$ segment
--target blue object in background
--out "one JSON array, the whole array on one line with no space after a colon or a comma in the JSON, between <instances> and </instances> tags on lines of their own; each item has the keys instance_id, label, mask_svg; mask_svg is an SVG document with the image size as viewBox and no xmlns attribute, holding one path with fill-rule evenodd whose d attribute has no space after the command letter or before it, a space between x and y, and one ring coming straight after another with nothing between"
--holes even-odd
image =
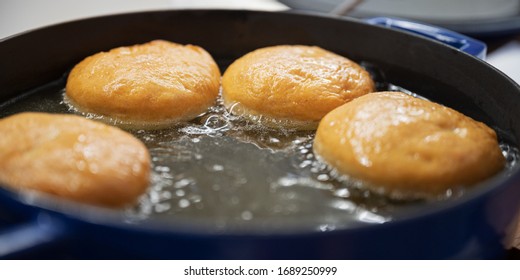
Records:
<instances>
[{"instance_id":1,"label":"blue object in background","mask_svg":"<svg viewBox=\"0 0 520 280\"><path fill-rule=\"evenodd\" d=\"M487 47L485 43L475 39L450 30L439 27L403 19L384 17L375 17L363 20L366 22L373 25L377 25L399 30L407 31L432 39L453 47L484 60L486 56Z\"/></svg>"}]
</instances>

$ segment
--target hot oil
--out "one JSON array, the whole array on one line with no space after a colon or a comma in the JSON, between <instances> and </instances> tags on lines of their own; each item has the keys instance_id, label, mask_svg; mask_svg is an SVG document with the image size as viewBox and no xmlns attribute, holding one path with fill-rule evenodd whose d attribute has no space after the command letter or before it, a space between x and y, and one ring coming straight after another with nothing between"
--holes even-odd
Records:
<instances>
[{"instance_id":1,"label":"hot oil","mask_svg":"<svg viewBox=\"0 0 520 280\"><path fill-rule=\"evenodd\" d=\"M262 126L249 120L229 114L219 99L218 104L191 122L161 130L128 130L144 142L150 152L152 159L151 185L147 193L141 197L135 207L124 210L127 223L137 223L151 218L165 220L186 220L219 230L248 229L253 228L262 230L303 228L313 230L324 231L355 226L361 223L383 223L392 219L396 213L419 204L454 198L464 194L464 189L452 189L440 198L407 200L395 199L366 190L362 184L338 174L316 159L312 151L313 131L278 130ZM39 111L55 113L74 113L63 100L63 79L38 89L13 102L0 105L1 117L25 111ZM507 169L511 169L518 160L518 149L502 140L501 147L508 162ZM399 90L413 94L405 89L386 83L377 83L378 90ZM508 139L507 135L497 131L502 139ZM99 118L88 114L90 118Z\"/></svg>"},{"instance_id":2,"label":"hot oil","mask_svg":"<svg viewBox=\"0 0 520 280\"><path fill-rule=\"evenodd\" d=\"M314 132L304 132L270 129L236 116L230 115L220 103L204 115L187 124L167 130L153 131L138 130L133 133L149 146L154 164L153 186L146 196L142 197L139 205L132 212L132 218L145 218L151 216L181 216L204 220L219 228L239 228L261 224L268 228L274 227L301 226L303 221L309 226L319 230L329 230L339 225L346 225L362 221L380 223L389 219L360 207L351 200L345 200L345 191L341 192L336 189L323 165L319 166L312 153L312 143Z\"/></svg>"}]
</instances>

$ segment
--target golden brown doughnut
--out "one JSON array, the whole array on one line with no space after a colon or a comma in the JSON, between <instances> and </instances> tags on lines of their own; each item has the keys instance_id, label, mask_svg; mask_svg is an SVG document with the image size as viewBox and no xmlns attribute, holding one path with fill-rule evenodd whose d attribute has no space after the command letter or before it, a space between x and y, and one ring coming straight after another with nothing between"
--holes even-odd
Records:
<instances>
[{"instance_id":1,"label":"golden brown doughnut","mask_svg":"<svg viewBox=\"0 0 520 280\"><path fill-rule=\"evenodd\" d=\"M259 49L249 53L233 62L225 72L222 79L224 105L234 113L247 116L253 119L258 119L263 123L269 126L278 126L302 129L315 129L323 116L333 109L351 100L374 90L374 83L368 73L357 64L346 58L317 47L297 45L283 45Z\"/></svg>"},{"instance_id":2,"label":"golden brown doughnut","mask_svg":"<svg viewBox=\"0 0 520 280\"><path fill-rule=\"evenodd\" d=\"M493 175L503 168L505 161L498 144L496 133L489 127L454 110L435 103L397 92L375 92L356 99L332 111L323 118L318 128L314 143L314 151L323 160L342 173L361 180L375 187L381 188L390 193L413 194L439 194L452 187L474 184Z\"/></svg>"},{"instance_id":3,"label":"golden brown doughnut","mask_svg":"<svg viewBox=\"0 0 520 280\"><path fill-rule=\"evenodd\" d=\"M116 128L78 116L40 113L21 113L0 120L0 180L2 185L18 189L35 190L77 201L101 206L118 207L133 203L146 190L149 181L150 165L150 157L145 145L128 133Z\"/></svg>"},{"instance_id":4,"label":"golden brown doughnut","mask_svg":"<svg viewBox=\"0 0 520 280\"><path fill-rule=\"evenodd\" d=\"M109 121L133 128L154 128L167 126L177 122L189 120L204 112L213 105L219 92L220 80L220 72L214 60L205 50L197 46L189 45L181 45L161 40L157 40L145 44L116 48L106 52L98 53L86 58L74 67L68 77L66 88L66 99L79 111L85 113L91 113L109 118Z\"/></svg>"}]
</instances>

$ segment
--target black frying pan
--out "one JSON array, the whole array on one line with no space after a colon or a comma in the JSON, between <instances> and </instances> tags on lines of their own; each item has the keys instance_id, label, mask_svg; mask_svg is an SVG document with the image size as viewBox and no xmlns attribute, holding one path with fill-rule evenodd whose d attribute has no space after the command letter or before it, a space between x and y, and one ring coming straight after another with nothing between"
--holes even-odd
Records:
<instances>
[{"instance_id":1,"label":"black frying pan","mask_svg":"<svg viewBox=\"0 0 520 280\"><path fill-rule=\"evenodd\" d=\"M38 91L38 87L53 82L63 87L64 76L71 67L88 55L116 47L161 39L200 45L213 55L223 69L233 60L250 51L261 47L282 44L316 45L358 61L366 61L377 67L385 80L460 111L499 130L513 146L520 137L520 87L504 75L484 62L458 50L428 39L406 33L370 25L360 21L300 14L244 11L160 11L108 16L60 24L11 37L0 42L0 98L3 111L19 99ZM56 252L71 249L79 253L72 257L119 258L277 258L330 258L406 258L499 258L510 245L520 198L520 175L517 166L476 186L462 197L434 203L425 203L411 208L392 221L321 232L307 230L271 232L207 232L203 226L185 221L152 220L136 224L124 223L119 213L46 197L0 190L0 204L5 217L17 218L0 233L0 253L7 257L23 257L27 248L44 250L51 248Z\"/></svg>"}]
</instances>

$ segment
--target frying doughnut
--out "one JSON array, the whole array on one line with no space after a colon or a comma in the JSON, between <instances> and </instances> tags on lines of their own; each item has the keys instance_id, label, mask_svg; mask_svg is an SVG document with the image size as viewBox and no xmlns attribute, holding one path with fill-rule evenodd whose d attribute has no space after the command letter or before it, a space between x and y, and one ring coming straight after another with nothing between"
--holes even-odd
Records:
<instances>
[{"instance_id":1,"label":"frying doughnut","mask_svg":"<svg viewBox=\"0 0 520 280\"><path fill-rule=\"evenodd\" d=\"M77 110L84 113L92 113L108 119L109 121L126 127L147 129L164 127L179 122L189 120L201 114L214 104L219 91L220 81L220 71L212 57L201 47L190 45L182 45L161 40L157 40L145 44L116 48L106 52L98 53L86 58L74 67L68 77L66 88L66 100Z\"/></svg>"},{"instance_id":2,"label":"frying doughnut","mask_svg":"<svg viewBox=\"0 0 520 280\"><path fill-rule=\"evenodd\" d=\"M119 207L134 203L139 196L146 190L149 181L150 165L150 156L145 146L130 134L119 129L78 116L41 113L20 113L0 120L0 184L12 188L39 191L80 202L109 207Z\"/></svg>"},{"instance_id":3,"label":"frying doughnut","mask_svg":"<svg viewBox=\"0 0 520 280\"><path fill-rule=\"evenodd\" d=\"M374 83L367 71L351 60L315 46L289 45L283 45L258 49L243 56L231 64L224 74L222 80L224 105L234 113L258 120L268 126L276 126L301 129L315 129L323 116L333 109L351 100L374 90Z\"/></svg>"},{"instance_id":4,"label":"frying doughnut","mask_svg":"<svg viewBox=\"0 0 520 280\"><path fill-rule=\"evenodd\" d=\"M365 182L370 186L388 193L422 195L440 194L453 187L472 185L493 175L504 167L505 161L498 143L496 133L486 125L445 106L397 92L378 92L365 95L332 111L323 118L318 128L314 143L314 151L324 161L342 173Z\"/></svg>"}]
</instances>

